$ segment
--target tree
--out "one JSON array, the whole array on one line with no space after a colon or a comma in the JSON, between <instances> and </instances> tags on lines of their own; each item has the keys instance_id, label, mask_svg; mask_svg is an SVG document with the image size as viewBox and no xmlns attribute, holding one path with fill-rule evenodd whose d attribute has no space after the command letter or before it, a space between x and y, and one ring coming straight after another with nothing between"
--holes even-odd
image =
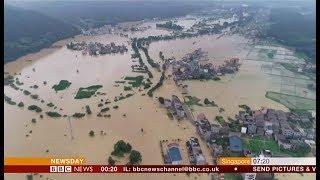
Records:
<instances>
[{"instance_id":1,"label":"tree","mask_svg":"<svg viewBox=\"0 0 320 180\"><path fill-rule=\"evenodd\" d=\"M86 105L86 110L87 114L92 114L91 110L89 106L90 105Z\"/></svg>"},{"instance_id":2,"label":"tree","mask_svg":"<svg viewBox=\"0 0 320 180\"><path fill-rule=\"evenodd\" d=\"M159 97L158 99L161 104L164 104L164 98L163 97Z\"/></svg>"},{"instance_id":3,"label":"tree","mask_svg":"<svg viewBox=\"0 0 320 180\"><path fill-rule=\"evenodd\" d=\"M91 137L95 136L95 133L92 129L89 133L90 137Z\"/></svg>"},{"instance_id":4,"label":"tree","mask_svg":"<svg viewBox=\"0 0 320 180\"><path fill-rule=\"evenodd\" d=\"M142 159L142 157L140 153L141 152L135 151L137 150L132 150L129 157L130 163L131 164L135 164L139 163Z\"/></svg>"},{"instance_id":5,"label":"tree","mask_svg":"<svg viewBox=\"0 0 320 180\"><path fill-rule=\"evenodd\" d=\"M108 164L110 165L114 165L115 163L115 161L110 155L108 159Z\"/></svg>"},{"instance_id":6,"label":"tree","mask_svg":"<svg viewBox=\"0 0 320 180\"><path fill-rule=\"evenodd\" d=\"M23 101L22 103L21 101L18 105L18 107L23 107L24 105Z\"/></svg>"},{"instance_id":7,"label":"tree","mask_svg":"<svg viewBox=\"0 0 320 180\"><path fill-rule=\"evenodd\" d=\"M131 145L128 143L126 143L122 140L118 141L114 146L114 150L119 151L121 151L125 153L130 151L131 149ZM129 144L129 148L128 146Z\"/></svg>"},{"instance_id":8,"label":"tree","mask_svg":"<svg viewBox=\"0 0 320 180\"><path fill-rule=\"evenodd\" d=\"M132 146L128 143L127 142L126 147L127 152L130 152L132 150Z\"/></svg>"},{"instance_id":9,"label":"tree","mask_svg":"<svg viewBox=\"0 0 320 180\"><path fill-rule=\"evenodd\" d=\"M210 105L210 100L209 102L208 98L205 98L204 100L204 104L208 105L209 103Z\"/></svg>"},{"instance_id":10,"label":"tree","mask_svg":"<svg viewBox=\"0 0 320 180\"><path fill-rule=\"evenodd\" d=\"M114 146L114 149L112 153L111 154L115 156L121 157L125 154L123 153L129 153L131 151L132 147L129 143L125 143L123 140L119 140Z\"/></svg>"}]
</instances>

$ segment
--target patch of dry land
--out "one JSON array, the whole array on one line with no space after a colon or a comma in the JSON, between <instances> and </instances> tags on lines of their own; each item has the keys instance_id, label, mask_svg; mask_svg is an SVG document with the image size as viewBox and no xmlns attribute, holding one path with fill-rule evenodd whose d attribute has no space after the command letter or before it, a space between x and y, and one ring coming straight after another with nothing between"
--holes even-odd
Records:
<instances>
[{"instance_id":1,"label":"patch of dry land","mask_svg":"<svg viewBox=\"0 0 320 180\"><path fill-rule=\"evenodd\" d=\"M113 145L120 139L130 143L134 149L140 152L142 156L141 164L163 164L159 144L160 140L182 139L181 151L183 159L183 164L189 164L185 142L191 137L199 137L194 126L187 120L178 121L169 119L165 109L161 107L156 98L160 96L168 98L172 95L176 95L183 99L183 95L172 79L166 78L162 86L154 91L153 98L147 95L147 90L142 87L124 91L124 86L131 86L123 79L127 76L134 77L142 75L145 82L149 75L142 73L133 73L130 65L138 64L138 60L131 58L132 51L130 37L145 37L149 35L169 34L169 31L156 29L155 22L144 22L140 25L152 27L143 32L127 33L128 37L120 36L118 32L96 36L79 36L59 42L60 47L25 56L5 65L4 70L19 80L18 90L8 85L4 87L5 95L17 104L22 101L25 106L21 107L4 103L4 157L45 157L49 156L62 157L80 156L85 157L88 164L107 164L107 160L113 149ZM193 105L193 115L203 112L211 122L216 123L215 116L232 117L239 111L238 105L246 104L254 109L262 106L287 110L284 106L265 98L266 91L278 91L279 85L273 82L271 77L261 71L261 62L244 60L250 49L246 46L251 41L242 37L225 35L217 39L217 35L185 39L154 42L150 44L149 55L156 62L162 64L158 54L161 50L166 58L173 56L178 60L187 53L200 48L208 52L209 59L214 64L221 64L225 60L231 57L239 57L242 64L238 73L222 77L220 81L186 81L190 95L201 99L202 103L205 97L215 101L218 107L204 107ZM33 179L87 179L91 178L100 179L136 179L211 179L211 175L205 174L192 174L188 176L184 174L143 174L133 176L129 174L105 175L65 175L43 174L42 177L35 175ZM128 47L128 53L120 54L97 56L82 55L81 51L72 51L67 49L65 44L73 40L92 42L124 44ZM85 88L94 85L102 85L90 98L74 99L79 88ZM161 74L149 65L142 51L140 51L143 60L154 77L150 79L152 87L158 82ZM71 83L67 88L56 92L51 88L62 80L66 80ZM200 145L208 162L212 164L210 153L202 139ZM24 179L26 174L6 174L6 179ZM39 113L27 109L31 105L35 105L43 109ZM62 117L50 117L45 113L50 111L59 113ZM81 118L72 117L76 113L86 114ZM122 159L116 159L116 164L127 163ZM88 114L85 109L88 104L92 113ZM88 135L92 129L95 133L94 138ZM29 96L35 94L39 96L36 99ZM219 112L220 107L225 108L225 112ZM30 91L30 95L25 95L24 90ZM170 68L165 74L170 76ZM183 21L179 21L179 25L183 25ZM37 88L30 88L37 84ZM51 103L55 106L46 105ZM100 111L105 108L105 112Z\"/></svg>"}]
</instances>

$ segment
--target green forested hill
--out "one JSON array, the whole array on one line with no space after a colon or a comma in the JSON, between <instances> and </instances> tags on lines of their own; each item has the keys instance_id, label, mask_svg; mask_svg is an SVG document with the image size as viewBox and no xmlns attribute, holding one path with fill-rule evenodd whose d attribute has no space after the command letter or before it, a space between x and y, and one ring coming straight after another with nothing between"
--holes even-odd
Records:
<instances>
[{"instance_id":1,"label":"green forested hill","mask_svg":"<svg viewBox=\"0 0 320 180\"><path fill-rule=\"evenodd\" d=\"M315 62L316 48L316 28L315 15L311 13L309 14L303 14L295 10L291 9L280 8L276 8L271 10L270 16L270 20L271 24L267 32L267 35L275 38L275 39L288 46L293 47L297 50L297 52L303 53L310 58L311 61Z\"/></svg>"},{"instance_id":2,"label":"green forested hill","mask_svg":"<svg viewBox=\"0 0 320 180\"><path fill-rule=\"evenodd\" d=\"M71 25L55 19L40 13L15 7L9 5L5 5L4 10L4 63L8 62L26 54L38 51L43 48L48 47L53 43L64 38L73 36L81 32Z\"/></svg>"},{"instance_id":3,"label":"green forested hill","mask_svg":"<svg viewBox=\"0 0 320 180\"><path fill-rule=\"evenodd\" d=\"M47 47L54 42L61 39L72 36L80 32L75 27L81 28L98 27L107 24L114 24L126 21L134 21L151 18L161 18L186 15L191 12L207 5L198 2L194 3L174 0L168 0L159 2L139 1L75 1L64 0L60 1L28 1L27 3L23 1L16 1L5 7L5 35L5 62L15 59L23 55L40 50L42 48Z\"/></svg>"}]
</instances>

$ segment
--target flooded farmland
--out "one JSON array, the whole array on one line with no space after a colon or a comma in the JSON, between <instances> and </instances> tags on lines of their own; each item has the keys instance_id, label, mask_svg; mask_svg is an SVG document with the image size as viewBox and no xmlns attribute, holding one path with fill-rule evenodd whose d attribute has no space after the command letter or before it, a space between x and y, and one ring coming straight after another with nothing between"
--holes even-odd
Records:
<instances>
[{"instance_id":1,"label":"flooded farmland","mask_svg":"<svg viewBox=\"0 0 320 180\"><path fill-rule=\"evenodd\" d=\"M39 100L32 99L19 90L15 90L9 86L4 87L5 95L18 102L22 102L26 105L21 108L4 103L4 112L4 153L6 157L17 156L26 157L59 156L81 156L86 158L88 164L107 164L107 159L112 151L115 143L122 139L128 142L143 155L141 164L163 164L159 144L161 140L181 139L184 143L191 137L199 137L193 125L188 121L175 121L169 119L164 108L160 106L157 97L161 96L169 98L174 94L183 99L181 92L173 80L169 78L165 79L163 85L155 91L154 96L150 97L146 95L147 90L133 89L128 92L123 90L125 85L115 83L115 81L123 81L126 76L136 76L141 75L147 80L147 74L132 72L131 66L138 63L131 59L132 50L130 38L153 35L170 34L170 31L157 28L154 21L140 23L143 26L151 26L144 32L128 32L128 37L120 36L118 32L95 36L80 36L63 41L60 47L49 52L43 51L31 56L22 57L16 61L5 65L5 71L14 75L24 84L17 86L39 96ZM269 75L261 70L263 65L270 62L259 61L259 55L250 55L251 60L246 60L251 40L237 35L225 35L218 38L218 35L206 35L198 37L154 42L149 45L149 55L154 61L161 63L159 52L161 51L166 58L173 57L178 61L187 54L199 48L208 53L209 62L215 65L221 65L224 61L233 57L239 57L241 65L239 71L235 74L223 76L220 81L209 80L205 81L190 80L185 82L188 86L188 95L197 97L203 101L206 97L217 102L218 107L203 107L194 105L191 112L196 115L204 112L211 123L218 124L215 119L216 115L233 118L238 113L240 104L246 104L254 109L265 107L279 109L287 111L286 107L265 97L266 91L279 91L281 87L275 75ZM125 44L128 48L128 53L92 57L76 51L70 51L64 45L73 40L91 42ZM131 178L142 179L187 179L187 174L143 174L133 177L129 174L110 175L110 178L125 179ZM103 87L97 91L106 94L93 96L87 99L74 99L80 87L86 87L99 84ZM66 117L52 118L45 115L41 119L39 115L52 109L45 104L52 102L58 108L55 110ZM100 111L99 103L108 101L112 102L105 106L110 108L108 118L95 116ZM62 91L55 92L51 87L63 79L71 82L71 86ZM49 175L43 175L53 179L68 179L72 178L83 179L93 178L92 175L73 175L69 176ZM151 80L153 85L157 83L161 74L152 68L146 61L146 57L142 53L142 58L154 76ZM89 105L93 113L80 119L70 117L76 112L85 113L85 105ZM209 165L213 163L210 152L204 141L199 141ZM178 20L179 25L189 28L196 22L196 20ZM183 164L188 164L187 149L182 142L181 148L183 160ZM26 109L30 105L36 105L41 107L43 112L39 114ZM209 174L192 174L189 178L206 179L211 179ZM133 95L120 101L114 101L114 97L124 94L132 93ZM20 179L23 175L17 175L9 174L6 179ZM127 157L116 159L119 164L127 164ZM301 94L299 87L305 88L305 83L301 82L296 92ZM308 91L307 96L315 99L315 93ZM91 129L97 134L91 138L88 134ZM102 174L93 177L97 179L106 179ZM40 86L36 89L29 88L34 85ZM225 112L219 112L219 108L224 108ZM36 123L32 123L32 118L36 118ZM111 107L116 105L120 107L116 109ZM171 71L167 71L166 76L170 75ZM99 135L102 130L106 135ZM33 179L41 179L37 175Z\"/></svg>"}]
</instances>

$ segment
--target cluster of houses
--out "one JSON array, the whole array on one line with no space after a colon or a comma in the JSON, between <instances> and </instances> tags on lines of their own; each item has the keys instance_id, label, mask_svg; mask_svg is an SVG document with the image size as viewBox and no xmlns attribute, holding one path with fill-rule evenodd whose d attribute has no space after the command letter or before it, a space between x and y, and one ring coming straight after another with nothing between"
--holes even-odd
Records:
<instances>
[{"instance_id":1,"label":"cluster of houses","mask_svg":"<svg viewBox=\"0 0 320 180\"><path fill-rule=\"evenodd\" d=\"M178 119L182 119L182 118L186 117L186 113L183 107L183 105L179 98L177 96L173 95L172 96L171 100L169 99L164 99L164 106L170 110L174 112L173 113Z\"/></svg>"},{"instance_id":2,"label":"cluster of houses","mask_svg":"<svg viewBox=\"0 0 320 180\"><path fill-rule=\"evenodd\" d=\"M124 45L117 45L113 42L109 44L104 44L96 42L93 42L87 43L83 41L84 42L71 42L66 45L68 49L79 51L82 51L83 55L89 54L90 55L101 55L115 53L124 53L128 51L127 47Z\"/></svg>"},{"instance_id":3,"label":"cluster of houses","mask_svg":"<svg viewBox=\"0 0 320 180\"><path fill-rule=\"evenodd\" d=\"M215 66L214 67L212 63L207 63L208 59L206 54L199 48L191 53L182 58L181 60L177 61L174 59L167 60L171 62L165 62L166 66L171 65L172 65L172 71L173 79L178 85L181 81L185 80L198 79L213 79L219 76L227 74L231 74L236 72L238 71L240 66L239 59L240 58L232 58L228 60L227 59L223 65Z\"/></svg>"},{"instance_id":4,"label":"cluster of houses","mask_svg":"<svg viewBox=\"0 0 320 180\"><path fill-rule=\"evenodd\" d=\"M285 149L294 149L300 145L305 142L314 142L315 138L315 131L311 129L305 129L298 125L300 123L310 123L310 120L308 116L301 116L291 112L285 112L281 110L278 110L262 108L261 110L253 111L251 115L245 111L241 111L235 117L241 125L241 133L245 133L251 135L272 136L281 148L282 147ZM289 123L291 122L297 122L295 123Z\"/></svg>"},{"instance_id":5,"label":"cluster of houses","mask_svg":"<svg viewBox=\"0 0 320 180\"><path fill-rule=\"evenodd\" d=\"M208 63L209 64L204 64L199 62L201 59L203 63L207 60L206 56L202 50L198 49L188 54L180 60L179 61L173 60L171 60L172 70L173 80L176 82L180 80L201 79L210 79L213 75L213 68L212 64Z\"/></svg>"},{"instance_id":6,"label":"cluster of houses","mask_svg":"<svg viewBox=\"0 0 320 180\"><path fill-rule=\"evenodd\" d=\"M216 161L218 157L222 155L223 151L223 149L221 145L217 145L216 143L216 139L219 138L221 138L222 135L226 133L224 129L224 128L214 124L211 124L203 113L201 113L197 115L197 118L195 122L197 132L201 138L205 141L207 145L210 149L213 157L213 160Z\"/></svg>"},{"instance_id":7,"label":"cluster of houses","mask_svg":"<svg viewBox=\"0 0 320 180\"><path fill-rule=\"evenodd\" d=\"M151 28L150 24L149 26L133 26L129 28L125 29L122 30L125 31L125 32L131 30L129 31L134 32L141 31L142 32L147 30Z\"/></svg>"},{"instance_id":8,"label":"cluster of houses","mask_svg":"<svg viewBox=\"0 0 320 180\"><path fill-rule=\"evenodd\" d=\"M237 132L230 132L230 129L227 127L222 127L218 125L214 124L211 124L203 113L197 114L196 127L197 132L201 138L205 141L207 145L210 149L211 150L214 161L220 156L221 156L223 152L223 148L222 146L217 144L217 139L222 139L220 138L226 137L228 138L229 146L230 151L236 153L242 153L242 144L241 137L240 139L241 134Z\"/></svg>"},{"instance_id":9,"label":"cluster of houses","mask_svg":"<svg viewBox=\"0 0 320 180\"><path fill-rule=\"evenodd\" d=\"M315 73L316 71L316 66L313 64L307 61L303 62L305 63L301 63L296 66L295 65L295 69L296 71L302 73L300 72Z\"/></svg>"},{"instance_id":10,"label":"cluster of houses","mask_svg":"<svg viewBox=\"0 0 320 180\"><path fill-rule=\"evenodd\" d=\"M84 30L86 29L82 29L82 34L86 36L92 36L97 35L110 34L114 32L115 30L115 28L110 25L104 25L104 26L97 28L91 28Z\"/></svg>"},{"instance_id":11,"label":"cluster of houses","mask_svg":"<svg viewBox=\"0 0 320 180\"><path fill-rule=\"evenodd\" d=\"M187 146L189 160L191 164L200 165L206 165L207 163L204 156L203 155L198 139L194 137L192 137L186 142L186 146Z\"/></svg>"},{"instance_id":12,"label":"cluster of houses","mask_svg":"<svg viewBox=\"0 0 320 180\"><path fill-rule=\"evenodd\" d=\"M142 31L146 31L146 30L151 28L151 26L139 26L135 25L127 27L123 27L118 25L111 26L113 25L106 25L96 28L83 29L81 30L83 35L87 36L91 36L107 34L116 34L116 32L120 32L122 29L122 32L129 32L129 31L133 32ZM124 35L123 33L122 35ZM126 36L127 38L127 35Z\"/></svg>"},{"instance_id":13,"label":"cluster of houses","mask_svg":"<svg viewBox=\"0 0 320 180\"><path fill-rule=\"evenodd\" d=\"M225 64L221 65L216 68L215 69L218 76L228 74L232 74L238 71L240 66L240 62L239 64L240 59L235 57L228 60L225 60Z\"/></svg>"}]
</instances>

